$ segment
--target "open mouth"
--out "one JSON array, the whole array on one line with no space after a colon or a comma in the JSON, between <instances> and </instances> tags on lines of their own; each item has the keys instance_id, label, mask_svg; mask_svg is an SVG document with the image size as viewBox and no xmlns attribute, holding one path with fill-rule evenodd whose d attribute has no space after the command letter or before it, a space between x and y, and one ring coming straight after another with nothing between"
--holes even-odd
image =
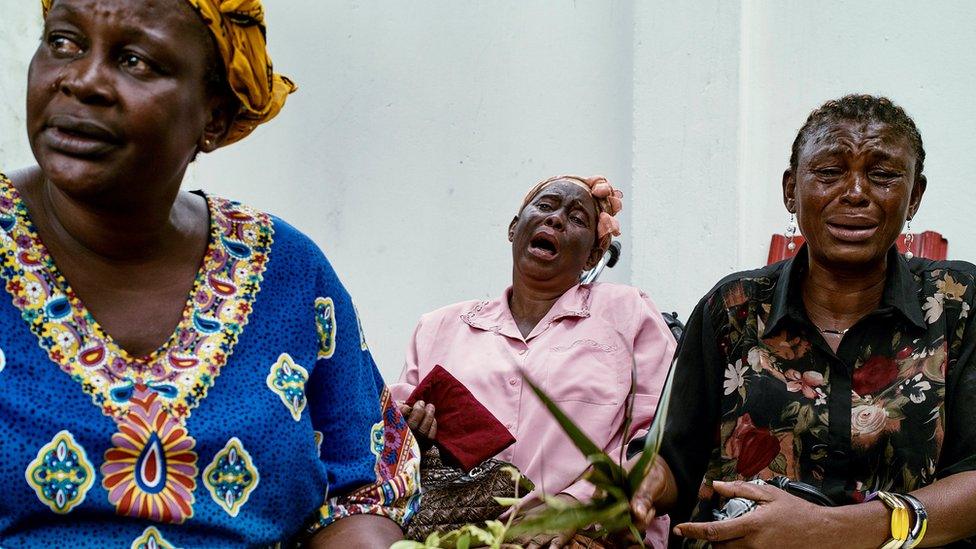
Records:
<instances>
[{"instance_id":1,"label":"open mouth","mask_svg":"<svg viewBox=\"0 0 976 549\"><path fill-rule=\"evenodd\" d=\"M547 259L555 257L558 253L558 243L552 235L541 233L534 236L529 243L529 249L536 255Z\"/></svg>"}]
</instances>

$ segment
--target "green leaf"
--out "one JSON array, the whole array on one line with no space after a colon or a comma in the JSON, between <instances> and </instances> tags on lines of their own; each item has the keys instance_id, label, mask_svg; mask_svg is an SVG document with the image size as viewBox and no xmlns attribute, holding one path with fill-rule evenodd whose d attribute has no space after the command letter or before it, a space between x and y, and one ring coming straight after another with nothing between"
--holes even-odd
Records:
<instances>
[{"instance_id":1,"label":"green leaf","mask_svg":"<svg viewBox=\"0 0 976 549\"><path fill-rule=\"evenodd\" d=\"M603 454L602 450L573 422L551 398L547 395L527 376L525 376L525 381L554 417L559 425L569 437L574 444L583 454L588 457L595 454Z\"/></svg>"},{"instance_id":2,"label":"green leaf","mask_svg":"<svg viewBox=\"0 0 976 549\"><path fill-rule=\"evenodd\" d=\"M521 501L521 498L503 497L494 497L493 499L500 505L508 507L513 506L517 504Z\"/></svg>"},{"instance_id":3,"label":"green leaf","mask_svg":"<svg viewBox=\"0 0 976 549\"><path fill-rule=\"evenodd\" d=\"M673 361L661 393L654 419L645 438L645 445L641 455L628 474L628 494L635 493L646 476L659 452L666 424L675 370Z\"/></svg>"},{"instance_id":4,"label":"green leaf","mask_svg":"<svg viewBox=\"0 0 976 549\"><path fill-rule=\"evenodd\" d=\"M627 474L626 470L617 462L604 453L587 456L589 460L592 464L594 469L600 469L606 476L610 478L612 483L619 486L624 484Z\"/></svg>"},{"instance_id":5,"label":"green leaf","mask_svg":"<svg viewBox=\"0 0 976 549\"><path fill-rule=\"evenodd\" d=\"M630 532L633 537L637 542L641 548L645 547L643 534L637 529L635 525L631 524L629 527Z\"/></svg>"},{"instance_id":6,"label":"green leaf","mask_svg":"<svg viewBox=\"0 0 976 549\"><path fill-rule=\"evenodd\" d=\"M402 540L394 543L390 546L390 549L423 549L428 546L422 543L410 540Z\"/></svg>"},{"instance_id":7,"label":"green leaf","mask_svg":"<svg viewBox=\"0 0 976 549\"><path fill-rule=\"evenodd\" d=\"M635 404L637 387L637 367L633 355L631 355L631 383L626 402L627 402L622 433L626 441L630 440L631 435L630 431L633 419L633 409ZM626 454L627 444L623 444L621 447L618 463L624 463L626 459Z\"/></svg>"},{"instance_id":8,"label":"green leaf","mask_svg":"<svg viewBox=\"0 0 976 549\"><path fill-rule=\"evenodd\" d=\"M458 549L469 549L470 545L471 537L470 533L465 533L459 537L456 543L455 547Z\"/></svg>"},{"instance_id":9,"label":"green leaf","mask_svg":"<svg viewBox=\"0 0 976 549\"><path fill-rule=\"evenodd\" d=\"M609 505L593 502L576 506L563 510L546 509L540 513L526 517L510 529L513 535L544 532L551 533L565 532L584 529L593 524L599 524L610 530L617 531L627 528L627 524L632 524L629 502L625 501L620 501Z\"/></svg>"}]
</instances>

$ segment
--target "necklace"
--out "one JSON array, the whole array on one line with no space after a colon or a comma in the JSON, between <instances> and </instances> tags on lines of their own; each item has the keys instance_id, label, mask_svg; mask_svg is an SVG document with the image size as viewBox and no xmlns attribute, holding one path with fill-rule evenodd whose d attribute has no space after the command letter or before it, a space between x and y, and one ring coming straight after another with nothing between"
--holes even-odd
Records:
<instances>
[{"instance_id":1,"label":"necklace","mask_svg":"<svg viewBox=\"0 0 976 549\"><path fill-rule=\"evenodd\" d=\"M850 328L846 328L842 330L828 329L823 328L819 326L816 326L818 330L821 334L835 336L843 336L848 332Z\"/></svg>"}]
</instances>

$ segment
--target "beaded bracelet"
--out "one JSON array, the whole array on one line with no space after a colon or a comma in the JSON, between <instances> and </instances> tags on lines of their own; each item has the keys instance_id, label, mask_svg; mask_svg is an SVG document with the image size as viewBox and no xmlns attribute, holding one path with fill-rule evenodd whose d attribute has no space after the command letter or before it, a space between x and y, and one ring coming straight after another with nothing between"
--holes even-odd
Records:
<instances>
[{"instance_id":1,"label":"beaded bracelet","mask_svg":"<svg viewBox=\"0 0 976 549\"><path fill-rule=\"evenodd\" d=\"M914 517L913 523L906 540L902 546L902 549L911 549L920 544L927 530L927 512L925 507L920 500L909 494L897 494L898 498L902 499L906 506L910 508Z\"/></svg>"},{"instance_id":2,"label":"beaded bracelet","mask_svg":"<svg viewBox=\"0 0 976 549\"><path fill-rule=\"evenodd\" d=\"M891 539L881 546L881 549L899 549L903 547L909 535L910 527L910 515L907 507L900 498L887 492L878 491L877 495L881 500L891 511L891 521L890 525L891 533Z\"/></svg>"}]
</instances>

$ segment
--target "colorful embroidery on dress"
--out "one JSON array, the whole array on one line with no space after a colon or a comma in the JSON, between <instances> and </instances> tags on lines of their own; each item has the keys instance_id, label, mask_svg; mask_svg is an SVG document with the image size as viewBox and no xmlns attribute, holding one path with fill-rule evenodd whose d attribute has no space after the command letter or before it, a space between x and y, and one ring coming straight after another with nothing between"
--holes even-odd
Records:
<instances>
[{"instance_id":1,"label":"colorful embroidery on dress","mask_svg":"<svg viewBox=\"0 0 976 549\"><path fill-rule=\"evenodd\" d=\"M420 450L403 416L399 413L388 389L384 388L381 397L382 420L383 429L380 449L375 466L377 481L340 498L329 499L320 509L319 526L325 526L343 517L363 513L384 515L403 525L416 512L420 503L419 484ZM375 427L369 435L374 442Z\"/></svg>"},{"instance_id":2,"label":"colorful embroidery on dress","mask_svg":"<svg viewBox=\"0 0 976 549\"><path fill-rule=\"evenodd\" d=\"M72 434L66 430L62 430L47 444L39 450L36 457L28 466L25 472L26 479L34 490L39 500L50 508L54 513L66 514L83 502L94 481L94 470L83 447L76 442Z\"/></svg>"},{"instance_id":3,"label":"colorful embroidery on dress","mask_svg":"<svg viewBox=\"0 0 976 549\"><path fill-rule=\"evenodd\" d=\"M371 433L371 451L378 459L383 451L384 445L385 423L381 420L372 426Z\"/></svg>"},{"instance_id":4,"label":"colorful embroidery on dress","mask_svg":"<svg viewBox=\"0 0 976 549\"><path fill-rule=\"evenodd\" d=\"M142 535L132 542L130 549L177 549L173 545L166 541L158 530L154 527L150 526L143 531Z\"/></svg>"},{"instance_id":5,"label":"colorful embroidery on dress","mask_svg":"<svg viewBox=\"0 0 976 549\"><path fill-rule=\"evenodd\" d=\"M232 517L236 517L241 508L258 485L260 477L251 457L237 437L232 437L225 445L223 449L216 454L213 460L205 469L203 475L203 481L211 495L212 499Z\"/></svg>"},{"instance_id":6,"label":"colorful embroidery on dress","mask_svg":"<svg viewBox=\"0 0 976 549\"><path fill-rule=\"evenodd\" d=\"M53 362L78 381L105 415L121 420L129 411L135 386L143 385L160 395L163 408L167 413L182 420L202 401L231 353L251 311L262 280L272 242L273 226L268 216L235 202L207 196L211 220L210 242L181 322L167 343L147 357L131 357L103 331L58 270L31 223L26 207L9 181L0 177L0 269L13 302Z\"/></svg>"},{"instance_id":7,"label":"colorful embroidery on dress","mask_svg":"<svg viewBox=\"0 0 976 549\"><path fill-rule=\"evenodd\" d=\"M117 514L179 524L192 517L193 510L197 455L193 450L195 442L181 423L166 413L159 401L158 393L141 388L130 398L134 405L127 416L119 421L119 432L112 435L113 448L106 451L101 471L103 478L102 485L109 492L108 499L115 506Z\"/></svg>"},{"instance_id":8,"label":"colorful embroidery on dress","mask_svg":"<svg viewBox=\"0 0 976 549\"><path fill-rule=\"evenodd\" d=\"M324 440L324 435L321 431L315 430L313 433L315 444L318 451L318 455L321 459L322 448L322 444Z\"/></svg>"},{"instance_id":9,"label":"colorful embroidery on dress","mask_svg":"<svg viewBox=\"0 0 976 549\"><path fill-rule=\"evenodd\" d=\"M335 345L337 334L337 328L334 303L331 297L320 297L315 300L314 304L316 325L319 337L320 345L320 349L318 355L318 359L326 359L331 358L335 350Z\"/></svg>"},{"instance_id":10,"label":"colorful embroidery on dress","mask_svg":"<svg viewBox=\"0 0 976 549\"><path fill-rule=\"evenodd\" d=\"M294 362L290 355L283 352L272 366L266 380L268 387L278 395L291 414L295 421L300 421L302 413L306 406L305 385L308 379L308 373L306 369Z\"/></svg>"}]
</instances>

